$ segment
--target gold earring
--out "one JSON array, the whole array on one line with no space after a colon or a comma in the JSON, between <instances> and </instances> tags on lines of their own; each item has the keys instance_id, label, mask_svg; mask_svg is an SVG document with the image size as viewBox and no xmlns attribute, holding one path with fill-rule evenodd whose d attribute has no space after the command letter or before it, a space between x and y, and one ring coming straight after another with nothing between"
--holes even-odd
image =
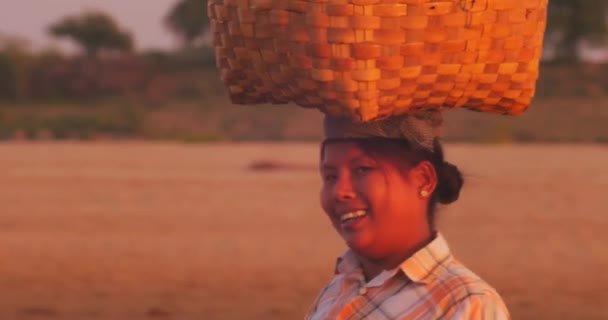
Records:
<instances>
[{"instance_id":1,"label":"gold earring","mask_svg":"<svg viewBox=\"0 0 608 320\"><path fill-rule=\"evenodd\" d=\"M423 190L420 191L420 196L424 198L425 198L429 197L429 193L428 191L423 189Z\"/></svg>"}]
</instances>

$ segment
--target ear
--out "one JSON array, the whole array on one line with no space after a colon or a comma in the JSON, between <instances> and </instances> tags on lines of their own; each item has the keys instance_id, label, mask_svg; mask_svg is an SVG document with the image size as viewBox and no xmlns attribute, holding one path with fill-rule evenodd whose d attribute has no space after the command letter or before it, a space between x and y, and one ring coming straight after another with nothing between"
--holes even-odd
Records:
<instances>
[{"instance_id":1,"label":"ear","mask_svg":"<svg viewBox=\"0 0 608 320\"><path fill-rule=\"evenodd\" d=\"M437 173L434 166L430 162L425 160L410 169L410 179L414 187L418 188L419 191L426 191L430 196L434 191L438 182Z\"/></svg>"}]
</instances>

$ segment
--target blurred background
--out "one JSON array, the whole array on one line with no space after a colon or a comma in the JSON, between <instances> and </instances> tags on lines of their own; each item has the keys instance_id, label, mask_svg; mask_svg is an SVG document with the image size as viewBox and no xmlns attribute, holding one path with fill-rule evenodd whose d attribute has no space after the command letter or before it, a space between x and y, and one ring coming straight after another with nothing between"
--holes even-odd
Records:
<instances>
[{"instance_id":1,"label":"blurred background","mask_svg":"<svg viewBox=\"0 0 608 320\"><path fill-rule=\"evenodd\" d=\"M0 139L54 140L59 139L142 139L192 141L245 141L316 140L320 137L319 112L284 106L243 107L230 104L220 81L211 44L205 1L158 0L139 6L118 1L68 0L39 3L31 0L17 1L1 0L0 21ZM535 105L521 118L481 115L470 112L452 112L445 138L454 141L493 142L607 142L608 138L603 126L606 116L608 81L608 52L605 1L582 0L578 1L552 0L544 57ZM572 125L576 123L588 123L583 127Z\"/></svg>"},{"instance_id":2,"label":"blurred background","mask_svg":"<svg viewBox=\"0 0 608 320\"><path fill-rule=\"evenodd\" d=\"M136 319L159 318L184 319L300 319L320 289L331 278L334 259L344 249L318 206L317 145L321 138L321 113L289 105L239 106L230 104L215 65L205 0L120 1L116 0L0 0L0 289L0 319ZM448 157L465 171L468 181L461 200L446 210L440 223L458 257L499 289L516 319L608 319L608 296L607 205L602 201L608 188L608 23L608 3L604 0L551 0L543 61L535 102L522 117L510 117L460 110L447 112L445 134Z\"/></svg>"}]
</instances>

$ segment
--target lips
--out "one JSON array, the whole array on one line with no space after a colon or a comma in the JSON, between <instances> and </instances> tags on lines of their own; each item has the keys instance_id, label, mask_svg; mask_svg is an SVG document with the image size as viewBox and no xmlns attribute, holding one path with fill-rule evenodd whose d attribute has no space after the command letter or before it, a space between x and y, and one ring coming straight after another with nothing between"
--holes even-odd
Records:
<instances>
[{"instance_id":1,"label":"lips","mask_svg":"<svg viewBox=\"0 0 608 320\"><path fill-rule=\"evenodd\" d=\"M365 210L355 210L347 212L346 212L340 215L340 221L343 223L352 220L360 218L367 215L367 211Z\"/></svg>"},{"instance_id":2,"label":"lips","mask_svg":"<svg viewBox=\"0 0 608 320\"><path fill-rule=\"evenodd\" d=\"M353 232L361 228L367 224L370 212L368 209L360 207L352 207L348 208L343 208L336 211L335 218L340 228L344 232Z\"/></svg>"}]
</instances>

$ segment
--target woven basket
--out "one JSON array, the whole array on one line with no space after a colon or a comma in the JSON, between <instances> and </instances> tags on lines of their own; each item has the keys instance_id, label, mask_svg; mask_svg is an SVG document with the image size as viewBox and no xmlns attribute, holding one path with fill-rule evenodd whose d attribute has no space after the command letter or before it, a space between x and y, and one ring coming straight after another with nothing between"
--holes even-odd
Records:
<instances>
[{"instance_id":1,"label":"woven basket","mask_svg":"<svg viewBox=\"0 0 608 320\"><path fill-rule=\"evenodd\" d=\"M548 0L257 0L210 0L208 4L218 66L233 103L244 104L296 102L299 106L316 108L337 116L345 116L361 122L428 108L467 108L479 111L518 115L527 109L534 95L546 21Z\"/></svg>"}]
</instances>

